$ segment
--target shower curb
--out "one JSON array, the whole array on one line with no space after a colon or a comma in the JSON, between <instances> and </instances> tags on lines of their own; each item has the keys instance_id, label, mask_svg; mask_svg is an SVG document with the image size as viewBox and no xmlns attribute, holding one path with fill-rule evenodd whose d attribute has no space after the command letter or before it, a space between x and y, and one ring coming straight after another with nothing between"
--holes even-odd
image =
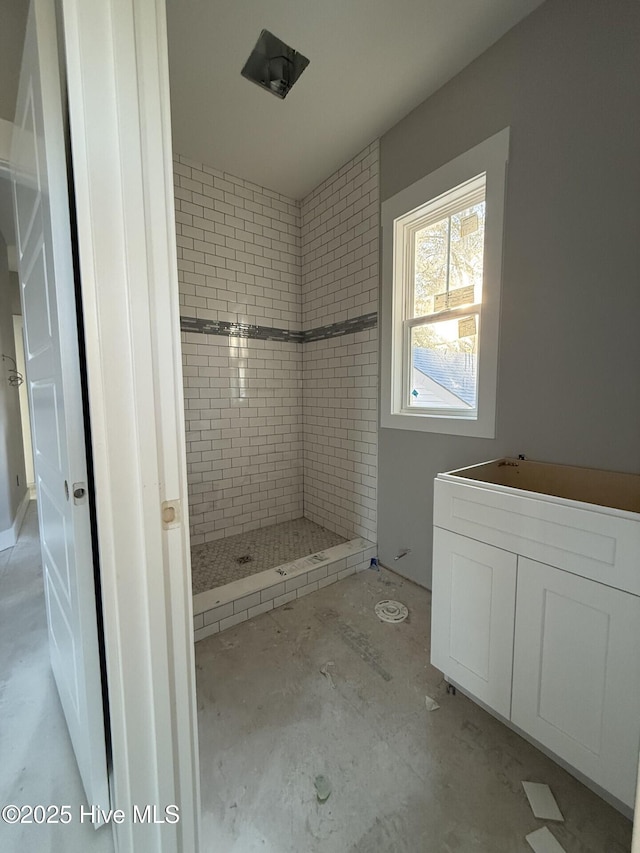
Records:
<instances>
[{"instance_id":1,"label":"shower curb","mask_svg":"<svg viewBox=\"0 0 640 853\"><path fill-rule=\"evenodd\" d=\"M282 565L193 596L193 609L194 643L198 641L329 585L369 567L372 559L377 555L376 545L368 540L358 538Z\"/></svg>"}]
</instances>

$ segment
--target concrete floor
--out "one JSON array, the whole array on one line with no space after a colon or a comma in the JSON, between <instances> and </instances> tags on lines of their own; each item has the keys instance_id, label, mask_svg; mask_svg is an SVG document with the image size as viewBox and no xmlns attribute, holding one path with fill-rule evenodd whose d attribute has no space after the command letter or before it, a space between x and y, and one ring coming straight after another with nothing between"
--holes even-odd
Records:
<instances>
[{"instance_id":1,"label":"concrete floor","mask_svg":"<svg viewBox=\"0 0 640 853\"><path fill-rule=\"evenodd\" d=\"M621 853L631 848L631 823L536 749L462 695L448 696L440 673L428 664L430 594L384 569L380 574L367 571L196 644L202 795L202 850L210 853L502 853L531 852L523 836L546 824L533 816L521 786L522 779L550 784L567 822L547 825L568 853ZM374 603L385 598L398 599L409 606L409 621L396 625L381 623L373 613ZM333 790L325 804L318 803L313 780L320 773L330 780ZM428 713L424 696L436 697L442 708ZM335 689L319 669L330 660Z\"/></svg>"},{"instance_id":2,"label":"concrete floor","mask_svg":"<svg viewBox=\"0 0 640 853\"><path fill-rule=\"evenodd\" d=\"M567 822L549 826L568 853L621 853L630 849L631 824L542 754L461 695L446 695L440 673L428 665L429 593L384 570L380 574L366 571L201 642L196 646L202 791L202 853L492 853L528 851L523 835L544 824L533 817L519 782L524 779L550 783ZM0 804L70 804L75 812L85 800L49 664L36 511L32 503L17 547L0 553ZM36 850L43 853L113 853L112 834L75 821L66 826L8 826L0 822L1 853ZM400 625L381 624L372 612L375 602L390 597L407 603L411 618ZM318 803L312 781L320 773L328 777L334 789L326 803ZM424 695L436 697L442 708L429 714L424 706ZM330 660L335 689L319 669Z\"/></svg>"},{"instance_id":3,"label":"concrete floor","mask_svg":"<svg viewBox=\"0 0 640 853\"><path fill-rule=\"evenodd\" d=\"M0 552L0 806L11 804L71 805L74 820L66 825L7 825L0 820L0 850L4 853L35 851L48 853L114 853L110 827L103 827L96 832L91 825L78 822L79 808L86 800L50 666L36 504L31 502L18 542L14 548Z\"/></svg>"}]
</instances>

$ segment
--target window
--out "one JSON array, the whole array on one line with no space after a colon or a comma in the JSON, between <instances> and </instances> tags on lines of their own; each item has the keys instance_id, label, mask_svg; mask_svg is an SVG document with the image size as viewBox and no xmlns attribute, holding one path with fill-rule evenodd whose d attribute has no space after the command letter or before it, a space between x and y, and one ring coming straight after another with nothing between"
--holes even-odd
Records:
<instances>
[{"instance_id":1,"label":"window","mask_svg":"<svg viewBox=\"0 0 640 853\"><path fill-rule=\"evenodd\" d=\"M498 331L505 175L508 150L508 128L385 202L382 207L383 239L382 392L381 426L485 437L495 436Z\"/></svg>"}]
</instances>

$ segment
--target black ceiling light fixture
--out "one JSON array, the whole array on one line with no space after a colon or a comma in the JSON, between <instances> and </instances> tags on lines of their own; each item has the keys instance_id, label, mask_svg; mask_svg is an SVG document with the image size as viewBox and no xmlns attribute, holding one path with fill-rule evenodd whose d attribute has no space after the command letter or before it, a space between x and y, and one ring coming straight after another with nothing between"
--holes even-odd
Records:
<instances>
[{"instance_id":1,"label":"black ceiling light fixture","mask_svg":"<svg viewBox=\"0 0 640 853\"><path fill-rule=\"evenodd\" d=\"M310 62L307 58L286 44L267 30L263 29L252 51L241 72L244 77L261 86L283 100Z\"/></svg>"}]
</instances>

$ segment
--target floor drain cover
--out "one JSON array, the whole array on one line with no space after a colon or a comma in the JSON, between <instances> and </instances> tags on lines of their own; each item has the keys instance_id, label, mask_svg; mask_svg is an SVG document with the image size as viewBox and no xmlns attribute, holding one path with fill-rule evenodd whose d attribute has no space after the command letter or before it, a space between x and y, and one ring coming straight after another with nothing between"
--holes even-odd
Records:
<instances>
[{"instance_id":1,"label":"floor drain cover","mask_svg":"<svg viewBox=\"0 0 640 853\"><path fill-rule=\"evenodd\" d=\"M237 558L236 557L236 562L239 564L245 564L252 561L252 557L249 555L244 555Z\"/></svg>"},{"instance_id":2,"label":"floor drain cover","mask_svg":"<svg viewBox=\"0 0 640 853\"><path fill-rule=\"evenodd\" d=\"M406 606L399 602L391 600L384 600L377 603L374 608L377 616L383 621L391 623L398 623L404 621L408 615L408 610Z\"/></svg>"}]
</instances>

